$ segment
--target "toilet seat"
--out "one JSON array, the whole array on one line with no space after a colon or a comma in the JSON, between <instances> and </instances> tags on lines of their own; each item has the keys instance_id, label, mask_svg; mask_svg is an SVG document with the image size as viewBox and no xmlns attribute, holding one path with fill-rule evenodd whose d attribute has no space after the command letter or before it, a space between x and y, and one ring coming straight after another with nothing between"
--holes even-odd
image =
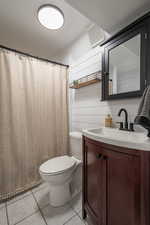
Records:
<instances>
[{"instance_id":1,"label":"toilet seat","mask_svg":"<svg viewBox=\"0 0 150 225\"><path fill-rule=\"evenodd\" d=\"M62 173L67 170L71 169L76 165L76 161L72 158L74 157L70 157L66 155L65 156L61 156L53 158L47 161L41 165L39 169L43 174L52 175L56 175Z\"/></svg>"}]
</instances>

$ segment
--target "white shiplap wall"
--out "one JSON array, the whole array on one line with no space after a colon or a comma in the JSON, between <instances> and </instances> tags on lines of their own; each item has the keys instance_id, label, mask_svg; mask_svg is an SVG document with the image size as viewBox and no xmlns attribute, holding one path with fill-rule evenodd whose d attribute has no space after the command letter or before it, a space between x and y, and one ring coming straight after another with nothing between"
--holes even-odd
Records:
<instances>
[{"instance_id":1,"label":"white shiplap wall","mask_svg":"<svg viewBox=\"0 0 150 225\"><path fill-rule=\"evenodd\" d=\"M129 114L129 121L133 121L136 115L138 107L139 102L139 98L131 99L120 100L110 101L106 101L102 102L101 99L101 82L83 88L77 89L69 89L69 101L70 123L70 131L80 131L84 128L89 128L103 126L104 124L104 120L107 114L110 112L113 118L113 123L115 127L117 121L120 121L120 118L117 117L117 114L120 108L126 108ZM101 47L96 47L88 52L88 53L81 58L77 60L74 64L70 66L69 76L70 84L74 80L97 71L101 70Z\"/></svg>"}]
</instances>

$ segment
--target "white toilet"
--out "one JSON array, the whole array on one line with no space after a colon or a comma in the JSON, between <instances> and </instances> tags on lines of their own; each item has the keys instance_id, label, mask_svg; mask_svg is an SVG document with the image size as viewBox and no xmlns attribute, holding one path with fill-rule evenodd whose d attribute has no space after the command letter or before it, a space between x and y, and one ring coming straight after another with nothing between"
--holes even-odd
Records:
<instances>
[{"instance_id":1,"label":"white toilet","mask_svg":"<svg viewBox=\"0 0 150 225\"><path fill-rule=\"evenodd\" d=\"M70 151L71 155L75 155L75 157L73 156L68 156L66 155L53 158L47 161L40 166L39 171L41 176L44 181L48 183L49 187L49 192L50 204L55 207L57 207L63 205L72 199L81 189L81 181L79 185L79 179L78 175L80 174L80 178L81 176L81 165L82 163L79 156L79 150L80 152L81 150L80 155L82 155L82 146L81 142L82 136L80 132L74 132L70 133ZM78 160L76 157L76 152L78 156Z\"/></svg>"}]
</instances>

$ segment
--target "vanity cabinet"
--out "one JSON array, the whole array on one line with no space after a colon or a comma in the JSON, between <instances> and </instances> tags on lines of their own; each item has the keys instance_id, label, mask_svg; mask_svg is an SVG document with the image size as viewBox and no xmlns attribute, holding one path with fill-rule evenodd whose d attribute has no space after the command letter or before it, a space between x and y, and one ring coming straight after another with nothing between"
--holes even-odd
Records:
<instances>
[{"instance_id":1,"label":"vanity cabinet","mask_svg":"<svg viewBox=\"0 0 150 225\"><path fill-rule=\"evenodd\" d=\"M150 155L148 151L144 151L122 148L124 147L118 147L102 143L101 142L92 140L86 137L83 137L83 218L89 218L91 222L90 225L150 225L150 196L149 192L150 188Z\"/></svg>"},{"instance_id":2,"label":"vanity cabinet","mask_svg":"<svg viewBox=\"0 0 150 225\"><path fill-rule=\"evenodd\" d=\"M98 222L102 220L102 217L100 213L98 212L102 211L102 207L103 189L103 182L102 177L103 163L101 159L102 157L101 153L99 150L99 146L95 145L94 143L88 142L87 141L85 148L85 150L84 154L85 154L84 159L86 163L85 164L85 176L84 174L85 180L85 193L86 199L85 203L87 207L91 213L93 219L96 225L100 223ZM92 175L95 174L94 176Z\"/></svg>"}]
</instances>

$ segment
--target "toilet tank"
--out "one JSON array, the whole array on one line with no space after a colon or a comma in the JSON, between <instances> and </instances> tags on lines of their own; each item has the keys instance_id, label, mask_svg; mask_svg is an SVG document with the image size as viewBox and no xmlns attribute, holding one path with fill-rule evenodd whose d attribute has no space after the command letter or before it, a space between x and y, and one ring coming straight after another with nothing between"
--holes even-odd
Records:
<instances>
[{"instance_id":1,"label":"toilet tank","mask_svg":"<svg viewBox=\"0 0 150 225\"><path fill-rule=\"evenodd\" d=\"M82 133L80 132L70 132L70 145L69 152L70 150L70 155L75 157L76 158L80 160L82 160Z\"/></svg>"}]
</instances>

